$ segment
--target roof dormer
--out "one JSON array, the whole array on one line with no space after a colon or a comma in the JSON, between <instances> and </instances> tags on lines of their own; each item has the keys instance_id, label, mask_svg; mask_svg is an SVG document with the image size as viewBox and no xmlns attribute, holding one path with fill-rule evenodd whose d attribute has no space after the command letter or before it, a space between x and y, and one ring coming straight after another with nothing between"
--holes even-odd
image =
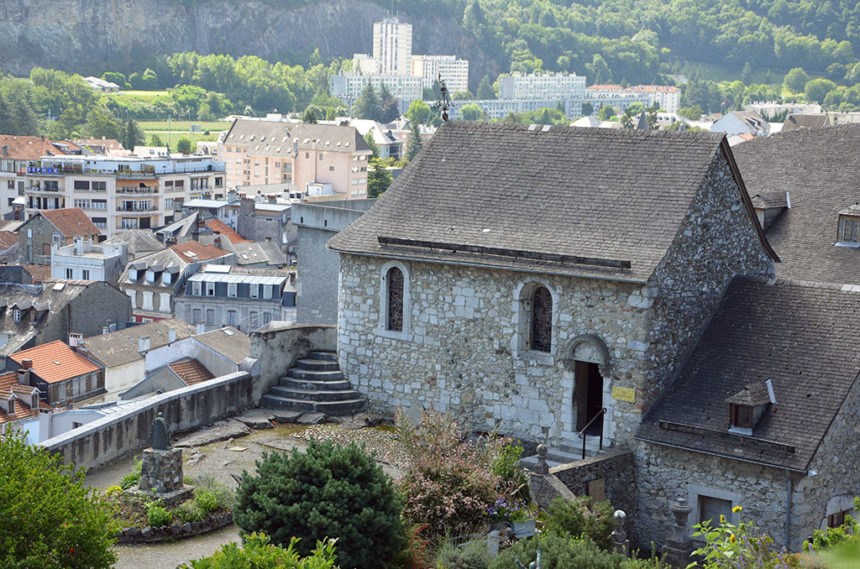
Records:
<instances>
[{"instance_id":1,"label":"roof dormer","mask_svg":"<svg viewBox=\"0 0 860 569\"><path fill-rule=\"evenodd\" d=\"M730 423L729 432L751 436L755 427L770 404L775 404L776 402L771 380L767 379L763 382L748 385L740 391L726 400L730 407Z\"/></svg>"},{"instance_id":2,"label":"roof dormer","mask_svg":"<svg viewBox=\"0 0 860 569\"><path fill-rule=\"evenodd\" d=\"M860 247L860 203L856 203L845 209L839 212L838 223L837 245L844 246Z\"/></svg>"}]
</instances>

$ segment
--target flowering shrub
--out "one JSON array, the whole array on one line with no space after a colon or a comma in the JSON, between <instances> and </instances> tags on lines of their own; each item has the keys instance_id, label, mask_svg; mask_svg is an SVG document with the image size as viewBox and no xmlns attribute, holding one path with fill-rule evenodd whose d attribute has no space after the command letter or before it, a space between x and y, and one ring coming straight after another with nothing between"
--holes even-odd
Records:
<instances>
[{"instance_id":1,"label":"flowering shrub","mask_svg":"<svg viewBox=\"0 0 860 569\"><path fill-rule=\"evenodd\" d=\"M452 419L441 413L425 412L419 425L414 428L405 417L399 415L396 422L397 430L409 458L409 463L398 485L406 498L404 515L410 522L426 524L428 537L434 539L449 534L468 533L487 520L486 515L497 499L501 480L492 470L491 464L505 440L495 439L479 444L464 441L463 433Z\"/></svg>"},{"instance_id":2,"label":"flowering shrub","mask_svg":"<svg viewBox=\"0 0 860 569\"><path fill-rule=\"evenodd\" d=\"M768 535L758 533L754 523L741 521L736 525L731 523L721 516L719 525L711 528L711 522L707 521L695 526L696 530L693 535L705 537L706 545L694 551L694 555L702 556L703 560L701 564L692 563L687 568L700 567L707 569L786 569L800 567L796 557L784 551L778 552L772 551L773 539ZM743 509L739 505L732 510L739 514Z\"/></svg>"},{"instance_id":3,"label":"flowering shrub","mask_svg":"<svg viewBox=\"0 0 860 569\"><path fill-rule=\"evenodd\" d=\"M532 513L529 509L527 503L523 501L509 501L504 497L499 497L492 506L488 509L487 513L490 520L496 522L505 522L524 521L533 517Z\"/></svg>"},{"instance_id":4,"label":"flowering shrub","mask_svg":"<svg viewBox=\"0 0 860 569\"><path fill-rule=\"evenodd\" d=\"M514 499L527 503L531 502L529 483L529 477L525 470L521 467L519 462L524 451L523 447L518 443L512 443L502 447L492 464L492 472L500 477L506 487L503 489L507 495Z\"/></svg>"}]
</instances>

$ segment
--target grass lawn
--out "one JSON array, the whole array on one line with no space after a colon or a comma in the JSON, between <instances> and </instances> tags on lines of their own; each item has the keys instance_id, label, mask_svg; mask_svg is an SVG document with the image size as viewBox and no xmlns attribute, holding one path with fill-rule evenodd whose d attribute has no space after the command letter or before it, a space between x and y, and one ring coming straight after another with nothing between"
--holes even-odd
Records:
<instances>
[{"instance_id":1,"label":"grass lawn","mask_svg":"<svg viewBox=\"0 0 860 569\"><path fill-rule=\"evenodd\" d=\"M189 132L191 124L199 124L202 130L219 131L228 129L233 124L229 121L200 121L172 120L169 125L167 120L160 120L158 121L141 121L138 123L143 130L163 131L167 132L169 127L174 132Z\"/></svg>"},{"instance_id":2,"label":"grass lawn","mask_svg":"<svg viewBox=\"0 0 860 569\"><path fill-rule=\"evenodd\" d=\"M198 141L217 141L219 133L219 131L210 131L210 135L206 135L202 133L190 133L186 131L181 132L173 129L170 133L169 142L173 149L181 138L190 139L193 149ZM149 144L151 135L157 135L165 145L168 143L168 131L152 130L144 130L145 138L145 144Z\"/></svg>"},{"instance_id":3,"label":"grass lawn","mask_svg":"<svg viewBox=\"0 0 860 569\"><path fill-rule=\"evenodd\" d=\"M122 91L107 94L108 97L115 98L125 102L138 101L147 103L151 103L160 98L171 98L171 97L167 90L152 91L132 90Z\"/></svg>"}]
</instances>

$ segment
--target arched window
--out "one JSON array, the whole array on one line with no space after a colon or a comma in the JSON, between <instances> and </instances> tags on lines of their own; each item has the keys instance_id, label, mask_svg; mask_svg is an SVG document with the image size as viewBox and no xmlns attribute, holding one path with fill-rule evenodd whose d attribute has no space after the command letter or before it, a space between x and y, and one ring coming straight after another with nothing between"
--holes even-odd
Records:
<instances>
[{"instance_id":1,"label":"arched window","mask_svg":"<svg viewBox=\"0 0 860 569\"><path fill-rule=\"evenodd\" d=\"M386 329L393 331L403 331L404 286L404 279L402 271L397 267L391 267L386 274L387 315L386 316Z\"/></svg>"},{"instance_id":2,"label":"arched window","mask_svg":"<svg viewBox=\"0 0 860 569\"><path fill-rule=\"evenodd\" d=\"M551 352L552 324L552 315L553 305L551 293L545 286L536 286L532 292L531 301L532 308L531 313L529 335L529 345L530 349L543 352Z\"/></svg>"}]
</instances>

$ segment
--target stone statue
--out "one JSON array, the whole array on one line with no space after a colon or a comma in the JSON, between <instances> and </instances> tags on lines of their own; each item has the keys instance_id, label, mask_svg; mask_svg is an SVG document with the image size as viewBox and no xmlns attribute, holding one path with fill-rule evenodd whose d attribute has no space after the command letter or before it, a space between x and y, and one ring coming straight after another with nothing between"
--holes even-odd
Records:
<instances>
[{"instance_id":1,"label":"stone statue","mask_svg":"<svg viewBox=\"0 0 860 569\"><path fill-rule=\"evenodd\" d=\"M167 424L160 411L153 422L151 438L152 438L152 449L157 450L170 450L169 439L169 433Z\"/></svg>"}]
</instances>

